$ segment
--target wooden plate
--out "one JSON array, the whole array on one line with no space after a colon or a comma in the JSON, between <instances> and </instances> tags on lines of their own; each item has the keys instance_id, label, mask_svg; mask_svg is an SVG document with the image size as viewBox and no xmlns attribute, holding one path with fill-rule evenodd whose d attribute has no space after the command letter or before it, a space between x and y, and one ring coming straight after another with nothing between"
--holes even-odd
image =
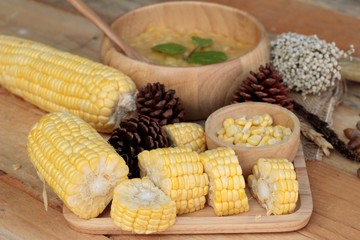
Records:
<instances>
[{"instance_id":1,"label":"wooden plate","mask_svg":"<svg viewBox=\"0 0 360 240\"><path fill-rule=\"evenodd\" d=\"M249 198L250 210L249 212L231 216L219 217L215 216L211 207L207 206L202 210L192 213L179 216L177 218L176 224L165 231L157 234L203 234L226 233L248 233L271 232L284 232L297 230L303 228L308 222L311 216L313 209L312 197L309 183L305 161L303 153L302 146L300 145L294 161L295 168L299 185L299 199L295 212L291 214L278 216L266 216L265 211L250 194L249 189L247 189L247 195ZM87 220L79 218L71 212L64 206L63 209L63 214L70 227L77 231L92 234L132 234L129 232L120 230L113 222L110 216L110 208L108 207L99 217Z\"/></svg>"}]
</instances>

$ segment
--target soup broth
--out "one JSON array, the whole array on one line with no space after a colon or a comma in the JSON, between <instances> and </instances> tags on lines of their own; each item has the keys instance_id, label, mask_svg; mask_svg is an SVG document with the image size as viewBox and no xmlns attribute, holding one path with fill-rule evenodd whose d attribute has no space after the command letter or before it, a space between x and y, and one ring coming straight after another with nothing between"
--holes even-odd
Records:
<instances>
[{"instance_id":1,"label":"soup broth","mask_svg":"<svg viewBox=\"0 0 360 240\"><path fill-rule=\"evenodd\" d=\"M198 64L192 64L186 61L184 57L188 56L195 47L194 43L192 41L192 37L195 36L203 38L208 38L212 39L213 43L212 45L203 49L205 51L218 51L223 52L227 55L228 61L239 57L251 51L255 46L241 42L226 36L212 32L205 32L197 30L190 32L181 32L165 27L149 27L145 32L137 36L125 39L128 44L139 52L155 62L156 63L162 65L178 67L199 66ZM181 44L186 47L185 53L178 55L169 55L152 50L153 46L169 42Z\"/></svg>"}]
</instances>

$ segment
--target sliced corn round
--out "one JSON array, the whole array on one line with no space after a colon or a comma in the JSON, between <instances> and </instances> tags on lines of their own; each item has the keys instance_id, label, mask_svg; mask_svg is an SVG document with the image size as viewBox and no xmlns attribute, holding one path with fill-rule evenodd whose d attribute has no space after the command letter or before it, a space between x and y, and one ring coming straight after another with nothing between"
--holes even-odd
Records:
<instances>
[{"instance_id":1,"label":"sliced corn round","mask_svg":"<svg viewBox=\"0 0 360 240\"><path fill-rule=\"evenodd\" d=\"M176 206L174 201L157 187L153 183L151 180L145 177L146 178L135 178L121 182L115 189L110 213L111 217L114 221L115 225L119 226L122 230L129 231L139 234L147 234L164 231L175 223L176 219Z\"/></svg>"}]
</instances>

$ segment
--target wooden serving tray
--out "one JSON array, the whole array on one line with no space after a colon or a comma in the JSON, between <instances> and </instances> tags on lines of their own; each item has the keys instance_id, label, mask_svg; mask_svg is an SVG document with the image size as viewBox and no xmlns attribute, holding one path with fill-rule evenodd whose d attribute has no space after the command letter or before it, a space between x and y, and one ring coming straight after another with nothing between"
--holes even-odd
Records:
<instances>
[{"instance_id":1,"label":"wooden serving tray","mask_svg":"<svg viewBox=\"0 0 360 240\"><path fill-rule=\"evenodd\" d=\"M297 174L297 178L299 183L299 200L294 213L286 215L274 216L267 216L265 211L250 194L249 189L246 191L249 199L250 211L246 213L242 213L238 215L218 217L214 215L212 207L207 206L201 210L196 212L178 216L176 223L165 231L156 234L204 234L227 233L249 233L272 232L284 232L297 230L302 228L309 222L313 209L312 197L309 183L305 161L301 144L294 160L295 169ZM120 230L113 222L110 216L110 208L108 207L99 217L87 220L80 219L64 206L63 209L63 214L70 227L77 231L92 234L132 234L129 232Z\"/></svg>"}]
</instances>

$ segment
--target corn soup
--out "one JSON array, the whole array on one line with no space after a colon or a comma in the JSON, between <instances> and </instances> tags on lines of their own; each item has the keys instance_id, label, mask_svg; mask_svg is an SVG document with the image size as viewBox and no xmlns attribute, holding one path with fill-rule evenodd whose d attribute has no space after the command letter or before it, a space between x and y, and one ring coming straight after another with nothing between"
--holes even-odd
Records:
<instances>
[{"instance_id":1,"label":"corn soup","mask_svg":"<svg viewBox=\"0 0 360 240\"><path fill-rule=\"evenodd\" d=\"M194 43L192 41L192 36L197 36L203 38L208 38L212 39L213 43L212 45L203 49L207 51L218 51L223 52L227 55L228 61L239 57L251 51L254 47L254 45L247 44L226 36L212 32L207 32L196 30L189 32L183 32L165 27L149 27L145 32L133 37L125 39L130 46L156 63L162 65L178 67L199 66L198 64L192 64L184 60L184 56L188 56L195 47ZM171 43L169 42L180 44L186 47L185 53L178 55L169 55L152 50L153 46L164 43Z\"/></svg>"}]
</instances>

